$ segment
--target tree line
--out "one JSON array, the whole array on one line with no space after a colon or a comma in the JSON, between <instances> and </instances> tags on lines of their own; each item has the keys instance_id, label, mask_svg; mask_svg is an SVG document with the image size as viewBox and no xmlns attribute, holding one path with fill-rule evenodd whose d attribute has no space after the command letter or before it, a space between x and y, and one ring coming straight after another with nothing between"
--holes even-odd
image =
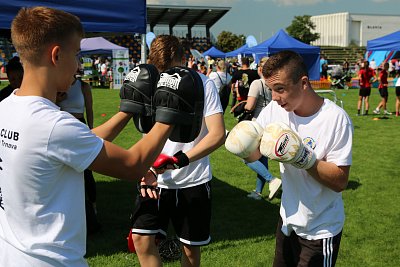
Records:
<instances>
[{"instance_id":1,"label":"tree line","mask_svg":"<svg viewBox=\"0 0 400 267\"><path fill-rule=\"evenodd\" d=\"M309 44L313 41L317 40L320 36L319 33L314 33L311 31L315 30L315 24L311 20L311 15L304 15L302 16L295 16L290 25L286 28L286 32L291 36L296 39L304 43ZM246 41L246 37L242 34L237 35L231 32L227 31L223 31L218 35L217 40L216 47L222 51L227 52L235 50L244 45Z\"/></svg>"}]
</instances>

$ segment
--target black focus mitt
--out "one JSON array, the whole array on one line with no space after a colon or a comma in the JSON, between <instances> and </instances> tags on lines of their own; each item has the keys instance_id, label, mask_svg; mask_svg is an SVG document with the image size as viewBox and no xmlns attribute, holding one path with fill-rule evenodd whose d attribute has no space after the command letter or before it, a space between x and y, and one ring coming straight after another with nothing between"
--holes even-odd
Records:
<instances>
[{"instance_id":1,"label":"black focus mitt","mask_svg":"<svg viewBox=\"0 0 400 267\"><path fill-rule=\"evenodd\" d=\"M154 103L156 110L155 121L175 125L174 129L169 138L171 141L185 143L193 141L199 134L202 126L204 105L204 89L202 80L199 74L193 70L182 67L173 67L160 74L160 78L158 82L156 91L154 95Z\"/></svg>"}]
</instances>

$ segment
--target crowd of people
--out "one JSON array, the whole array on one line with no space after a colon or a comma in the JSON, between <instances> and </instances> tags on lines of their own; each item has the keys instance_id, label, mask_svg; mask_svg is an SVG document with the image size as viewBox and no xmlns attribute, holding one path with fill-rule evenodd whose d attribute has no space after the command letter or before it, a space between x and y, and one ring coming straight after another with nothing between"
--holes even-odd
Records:
<instances>
[{"instance_id":1,"label":"crowd of people","mask_svg":"<svg viewBox=\"0 0 400 267\"><path fill-rule=\"evenodd\" d=\"M142 64L133 63L120 92L120 110L111 119L94 128L91 87L80 80L81 71L76 58L84 32L78 17L66 12L46 7L21 8L11 24L12 41L24 65L16 58L11 60L7 67L10 83L0 104L0 113L14 116L0 116L0 266L87 266L85 256L87 235L100 229L96 216L96 186L92 172L137 182L138 190L129 236L142 266L162 266L156 240L166 238L170 221L180 244L182 266L201 266L201 248L211 242L212 175L209 155L223 144L230 153L239 157L243 164L255 172L257 186L247 197L258 200L263 199L263 188L267 183L269 188L268 199L273 199L282 187L280 215L276 231L274 266L334 266L338 257L345 215L341 192L347 187L352 158L353 125L347 113L335 103L318 95L312 87L306 66L301 56L293 51L282 51L253 63L246 56L237 62L208 58L185 58L183 46L175 36L158 35L151 44L148 63ZM377 76L368 61L364 61L358 73L360 84L358 111L363 101L368 115L371 83L378 79L381 101L373 112L387 114L388 82L390 63L385 64ZM143 138L126 150L112 143L132 118L138 131L144 133ZM229 132L225 127L223 117L229 101L233 113L241 108L242 119ZM268 168L269 159L279 162L280 174L272 174ZM101 74L107 69L107 63L100 60L96 64ZM398 81L396 111L398 117L400 87ZM327 63L324 58L320 73L326 77L324 67ZM347 72L350 67L348 63L342 66Z\"/></svg>"},{"instance_id":2,"label":"crowd of people","mask_svg":"<svg viewBox=\"0 0 400 267\"><path fill-rule=\"evenodd\" d=\"M358 79L359 89L359 97L357 103L357 116L369 115L369 99L371 95L371 88L375 82L379 82L378 86L378 90L381 100L378 105L373 111L373 114L379 115L382 111L383 116L392 115L392 112L388 111L387 105L389 94L388 88L389 86L388 78L393 78L393 84L396 89L395 92L396 97L395 112L396 117L399 117L400 94L400 90L398 81L400 76L400 65L399 61L395 59L384 62L378 67L373 57L370 62L362 58L356 61L354 65L354 73L352 73L349 61L345 60L342 65L335 65L328 75L328 61L321 54L320 63L320 79L325 80L329 78L333 81L331 83L336 89L342 78L344 84L351 81L352 77Z\"/></svg>"}]
</instances>

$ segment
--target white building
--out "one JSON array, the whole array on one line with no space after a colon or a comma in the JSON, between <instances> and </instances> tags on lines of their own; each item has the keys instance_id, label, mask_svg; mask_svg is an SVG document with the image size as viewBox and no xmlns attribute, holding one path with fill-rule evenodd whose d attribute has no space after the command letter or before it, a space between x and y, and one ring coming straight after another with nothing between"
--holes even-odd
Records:
<instances>
[{"instance_id":1,"label":"white building","mask_svg":"<svg viewBox=\"0 0 400 267\"><path fill-rule=\"evenodd\" d=\"M316 25L314 32L320 33L320 38L312 43L312 45L321 46L338 46L345 47L351 44L354 44L360 46L366 46L368 40L375 39L399 30L400 28L400 16L396 15L382 15L360 14L353 14L346 12L342 13L338 13L314 16L311 17L311 21Z\"/></svg>"}]
</instances>

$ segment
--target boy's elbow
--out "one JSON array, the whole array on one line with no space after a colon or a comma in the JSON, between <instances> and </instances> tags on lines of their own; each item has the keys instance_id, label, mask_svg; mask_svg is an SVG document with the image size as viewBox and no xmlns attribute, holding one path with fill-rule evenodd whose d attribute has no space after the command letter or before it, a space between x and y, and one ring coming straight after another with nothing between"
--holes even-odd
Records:
<instances>
[{"instance_id":1,"label":"boy's elbow","mask_svg":"<svg viewBox=\"0 0 400 267\"><path fill-rule=\"evenodd\" d=\"M342 192L347 189L348 182L346 179L346 181L341 183L336 186L336 188L334 188L334 192L335 191L339 193Z\"/></svg>"},{"instance_id":2,"label":"boy's elbow","mask_svg":"<svg viewBox=\"0 0 400 267\"><path fill-rule=\"evenodd\" d=\"M220 136L219 141L219 146L222 146L225 142L226 138L226 134L224 130L223 132Z\"/></svg>"}]
</instances>

